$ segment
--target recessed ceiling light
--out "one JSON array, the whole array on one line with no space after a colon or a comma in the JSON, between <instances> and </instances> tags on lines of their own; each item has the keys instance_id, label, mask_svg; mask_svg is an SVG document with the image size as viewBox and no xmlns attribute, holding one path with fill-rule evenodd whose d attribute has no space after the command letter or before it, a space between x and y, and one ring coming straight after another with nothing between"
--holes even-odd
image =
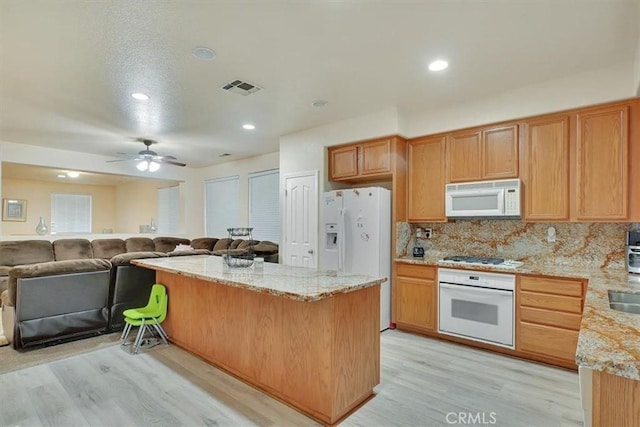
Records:
<instances>
[{"instance_id":1,"label":"recessed ceiling light","mask_svg":"<svg viewBox=\"0 0 640 427\"><path fill-rule=\"evenodd\" d=\"M196 47L192 50L192 54L197 58L203 60L213 60L216 56L216 52L211 49L207 47Z\"/></svg>"},{"instance_id":2,"label":"recessed ceiling light","mask_svg":"<svg viewBox=\"0 0 640 427\"><path fill-rule=\"evenodd\" d=\"M231 154L229 153L222 153L224 154L220 154L219 157L224 157L231 156Z\"/></svg>"},{"instance_id":3,"label":"recessed ceiling light","mask_svg":"<svg viewBox=\"0 0 640 427\"><path fill-rule=\"evenodd\" d=\"M312 101L311 105L315 108L321 108L325 107L328 103L328 101L319 99L320 100L316 100Z\"/></svg>"},{"instance_id":4,"label":"recessed ceiling light","mask_svg":"<svg viewBox=\"0 0 640 427\"><path fill-rule=\"evenodd\" d=\"M65 178L68 176L64 174L58 174L57 177L60 178Z\"/></svg>"},{"instance_id":5,"label":"recessed ceiling light","mask_svg":"<svg viewBox=\"0 0 640 427\"><path fill-rule=\"evenodd\" d=\"M243 129L248 130L253 130L255 129L255 125L248 123L242 125Z\"/></svg>"},{"instance_id":6,"label":"recessed ceiling light","mask_svg":"<svg viewBox=\"0 0 640 427\"><path fill-rule=\"evenodd\" d=\"M68 177L72 178L76 178L80 176L80 173L76 171L68 171L67 174Z\"/></svg>"},{"instance_id":7,"label":"recessed ceiling light","mask_svg":"<svg viewBox=\"0 0 640 427\"><path fill-rule=\"evenodd\" d=\"M448 66L448 62L444 60L439 59L434 61L429 64L428 69L431 71L441 71L447 68Z\"/></svg>"},{"instance_id":8,"label":"recessed ceiling light","mask_svg":"<svg viewBox=\"0 0 640 427\"><path fill-rule=\"evenodd\" d=\"M132 93L131 95L134 99L139 100L145 100L145 101L149 99L149 96L143 93Z\"/></svg>"}]
</instances>

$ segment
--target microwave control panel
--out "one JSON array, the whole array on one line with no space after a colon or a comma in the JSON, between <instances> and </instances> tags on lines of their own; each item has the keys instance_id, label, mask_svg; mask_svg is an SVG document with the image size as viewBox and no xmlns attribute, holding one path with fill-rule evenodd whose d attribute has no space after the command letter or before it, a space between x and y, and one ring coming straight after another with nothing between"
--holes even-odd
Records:
<instances>
[{"instance_id":1,"label":"microwave control panel","mask_svg":"<svg viewBox=\"0 0 640 427\"><path fill-rule=\"evenodd\" d=\"M505 215L520 215L519 206L519 191L514 188L507 188L504 193L505 211Z\"/></svg>"}]
</instances>

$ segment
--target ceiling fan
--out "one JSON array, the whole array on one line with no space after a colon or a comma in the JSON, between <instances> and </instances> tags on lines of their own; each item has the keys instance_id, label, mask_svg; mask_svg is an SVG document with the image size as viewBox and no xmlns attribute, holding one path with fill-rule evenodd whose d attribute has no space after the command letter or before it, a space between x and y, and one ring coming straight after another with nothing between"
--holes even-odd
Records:
<instances>
[{"instance_id":1,"label":"ceiling fan","mask_svg":"<svg viewBox=\"0 0 640 427\"><path fill-rule=\"evenodd\" d=\"M120 159L107 161L108 162L116 162L130 160L137 160L138 162L136 166L138 170L143 171L155 172L160 168L161 164L166 164L183 167L187 164L177 161L175 156L159 156L155 151L150 150L150 146L157 143L157 141L143 138L138 138L134 141L141 142L145 145L145 149L136 154L130 155Z\"/></svg>"}]
</instances>

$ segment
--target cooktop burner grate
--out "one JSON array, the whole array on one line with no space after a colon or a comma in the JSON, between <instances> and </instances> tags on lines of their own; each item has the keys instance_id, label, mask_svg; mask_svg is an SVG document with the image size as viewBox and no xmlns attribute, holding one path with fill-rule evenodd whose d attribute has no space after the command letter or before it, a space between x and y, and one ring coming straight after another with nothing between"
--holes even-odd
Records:
<instances>
[{"instance_id":1,"label":"cooktop burner grate","mask_svg":"<svg viewBox=\"0 0 640 427\"><path fill-rule=\"evenodd\" d=\"M444 258L444 261L447 261L463 263L469 263L491 265L499 265L504 263L506 261L502 258L488 257L482 257L460 256L448 256Z\"/></svg>"}]
</instances>

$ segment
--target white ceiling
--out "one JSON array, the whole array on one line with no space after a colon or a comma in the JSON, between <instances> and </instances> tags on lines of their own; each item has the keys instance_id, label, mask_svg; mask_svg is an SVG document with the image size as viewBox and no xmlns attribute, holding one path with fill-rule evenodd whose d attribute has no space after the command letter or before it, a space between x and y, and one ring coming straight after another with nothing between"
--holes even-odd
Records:
<instances>
[{"instance_id":1,"label":"white ceiling","mask_svg":"<svg viewBox=\"0 0 640 427\"><path fill-rule=\"evenodd\" d=\"M293 2L289 1L69 0L0 0L0 140L114 156L119 152L134 153L144 148L132 138L147 137L160 141L152 148L160 154L171 154L194 168L278 150L280 135L394 106L401 111L420 111L487 96L511 89L632 60L638 40L637 0L424 1L360 0ZM221 91L219 86L234 79L244 79L263 87L264 91L245 97ZM195 46L210 46L218 55L214 61L196 60L190 53ZM426 71L429 62L438 57L449 59L450 69L438 75ZM147 103L133 100L131 92L145 92L152 97ZM314 109L310 104L315 98L330 101L324 109ZM240 127L245 122L254 123L258 129L248 132ZM233 157L217 157L228 151Z\"/></svg>"}]
</instances>

